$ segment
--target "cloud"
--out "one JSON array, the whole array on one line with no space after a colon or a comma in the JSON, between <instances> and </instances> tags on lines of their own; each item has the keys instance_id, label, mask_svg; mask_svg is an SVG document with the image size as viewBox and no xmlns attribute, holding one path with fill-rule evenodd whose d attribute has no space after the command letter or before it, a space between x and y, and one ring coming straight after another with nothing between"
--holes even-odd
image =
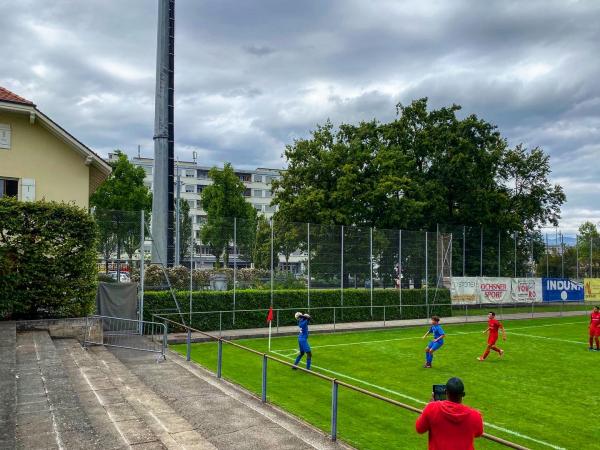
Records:
<instances>
[{"instance_id":1,"label":"cloud","mask_svg":"<svg viewBox=\"0 0 600 450\"><path fill-rule=\"evenodd\" d=\"M563 210L563 223L571 228L578 219L600 220L600 199L596 195L600 149L600 86L597 82L600 33L600 2L548 0L485 2L458 0L452 2L379 0L375 2L348 0L286 2L271 0L249 2L200 0L176 3L176 29L175 132L177 153L184 160L196 151L201 163L221 165L225 160L245 169L258 166L285 167L280 157L284 147L330 118L335 125L376 118L384 122L395 117L395 104L427 96L432 107L461 103L463 115L473 113L497 125L511 145L541 146L551 157L552 181L563 185L569 199ZM27 98L89 146L104 154L117 147L135 155L140 144L144 155L152 155L156 43L156 2L103 0L70 1L0 0L1 55L0 84Z\"/></svg>"}]
</instances>

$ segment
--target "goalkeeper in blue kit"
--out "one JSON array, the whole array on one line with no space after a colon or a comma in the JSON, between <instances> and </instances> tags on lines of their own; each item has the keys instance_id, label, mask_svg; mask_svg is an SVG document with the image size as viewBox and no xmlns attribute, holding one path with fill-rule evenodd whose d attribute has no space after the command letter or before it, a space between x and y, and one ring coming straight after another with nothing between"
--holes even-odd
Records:
<instances>
[{"instance_id":1,"label":"goalkeeper in blue kit","mask_svg":"<svg viewBox=\"0 0 600 450\"><path fill-rule=\"evenodd\" d=\"M298 325L300 329L298 340L299 348L300 352L295 361L293 366L297 366L300 361L306 352L307 357L306 362L306 369L310 371L312 355L310 346L308 342L308 337L309 333L308 326L311 319L310 315L301 313L302 312L295 312L295 319L298 321Z\"/></svg>"}]
</instances>

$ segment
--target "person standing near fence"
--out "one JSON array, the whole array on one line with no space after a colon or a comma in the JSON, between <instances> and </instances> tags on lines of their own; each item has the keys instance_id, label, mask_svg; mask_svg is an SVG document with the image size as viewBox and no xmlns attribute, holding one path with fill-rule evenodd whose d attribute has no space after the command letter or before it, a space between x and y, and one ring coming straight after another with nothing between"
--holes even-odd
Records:
<instances>
[{"instance_id":1,"label":"person standing near fence","mask_svg":"<svg viewBox=\"0 0 600 450\"><path fill-rule=\"evenodd\" d=\"M595 340L596 347L595 351L600 351L600 310L598 306L594 306L590 317L589 334L589 350L594 351L593 344Z\"/></svg>"},{"instance_id":2,"label":"person standing near fence","mask_svg":"<svg viewBox=\"0 0 600 450\"><path fill-rule=\"evenodd\" d=\"M295 361L293 366L297 366L306 352L307 357L306 362L306 369L310 371L312 356L312 354L310 346L308 342L308 337L309 333L308 326L311 319L311 315L300 313L302 312L295 312L295 318L298 322L298 325L300 329L298 340L299 348L300 352Z\"/></svg>"},{"instance_id":3,"label":"person standing near fence","mask_svg":"<svg viewBox=\"0 0 600 450\"><path fill-rule=\"evenodd\" d=\"M432 368L433 353L443 346L444 342L445 333L441 326L439 325L440 319L438 316L432 316L431 321L431 326L428 331L423 337L423 339L429 335L433 333L434 339L430 341L425 349L426 361L424 368Z\"/></svg>"},{"instance_id":4,"label":"person standing near fence","mask_svg":"<svg viewBox=\"0 0 600 450\"><path fill-rule=\"evenodd\" d=\"M487 346L482 356L476 358L480 361L484 361L492 350L498 353L501 358L505 351L495 346L498 339L499 330L502 330L503 340L506 341L506 335L505 330L503 326L499 321L495 319L495 312L491 311L488 314L488 325L487 329L482 332L485 333L489 333L488 337Z\"/></svg>"}]
</instances>

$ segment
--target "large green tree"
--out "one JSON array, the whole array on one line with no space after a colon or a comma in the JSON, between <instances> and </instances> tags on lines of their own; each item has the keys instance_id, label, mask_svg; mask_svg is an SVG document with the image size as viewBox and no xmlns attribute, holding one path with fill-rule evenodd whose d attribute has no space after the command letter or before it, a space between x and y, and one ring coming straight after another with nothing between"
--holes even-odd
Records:
<instances>
[{"instance_id":1,"label":"large green tree","mask_svg":"<svg viewBox=\"0 0 600 450\"><path fill-rule=\"evenodd\" d=\"M230 163L226 163L222 170L214 167L209 172L209 176L214 182L202 190L202 205L207 214L207 219L201 230L202 242L208 245L216 259L216 264L219 268L222 259L226 267L229 260L229 253L228 248L234 237L234 218L236 218L237 244L242 254L250 255L252 251L252 243L256 230L256 211L250 203L246 202L244 195L246 188L243 183L235 173Z\"/></svg>"},{"instance_id":2,"label":"large green tree","mask_svg":"<svg viewBox=\"0 0 600 450\"><path fill-rule=\"evenodd\" d=\"M310 138L297 140L284 150L289 167L274 184L275 192L274 202L288 221L373 227L383 229L436 230L441 223L440 231L462 236L462 225L473 231L471 238L466 239L466 255L479 255L481 228L488 248L500 248L501 272L514 269L514 244L517 235L518 254L527 255L534 240L534 251L539 248L539 237L535 231L540 225L557 225L565 198L562 188L549 182L550 168L548 156L538 147L530 150L521 145L510 148L495 126L474 115L459 117L460 106L454 105L433 110L427 108L427 99L419 99L406 106L398 105L398 117L387 124L374 121L340 125L336 131L330 122L316 128ZM486 272L496 273L498 256L496 252L485 252ZM479 273L479 257L469 259L467 273ZM518 273L531 272L523 261L517 269ZM462 246L455 245L452 250L458 253ZM390 254L383 257L390 260L395 256ZM452 259L458 262L461 254Z\"/></svg>"},{"instance_id":3,"label":"large green tree","mask_svg":"<svg viewBox=\"0 0 600 450\"><path fill-rule=\"evenodd\" d=\"M116 160L111 162L112 172L108 179L90 196L90 205L96 208L96 218L99 227L101 240L100 249L107 257L116 249L119 259L122 249L129 255L130 265L134 254L140 247L140 211L144 210L146 214L146 220L148 224L152 205L152 196L149 190L144 184L145 170L131 163L123 152L116 151L118 156Z\"/></svg>"}]
</instances>

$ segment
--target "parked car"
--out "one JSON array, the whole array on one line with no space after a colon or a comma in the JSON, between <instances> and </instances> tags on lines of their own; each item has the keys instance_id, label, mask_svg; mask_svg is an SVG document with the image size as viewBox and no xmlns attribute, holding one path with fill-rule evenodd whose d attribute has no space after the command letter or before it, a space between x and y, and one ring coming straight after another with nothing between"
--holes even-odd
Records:
<instances>
[{"instance_id":1,"label":"parked car","mask_svg":"<svg viewBox=\"0 0 600 450\"><path fill-rule=\"evenodd\" d=\"M112 271L108 273L109 276L115 280L117 280L121 282L130 282L130 278L128 273L124 272L120 272L120 279L118 280L116 271Z\"/></svg>"}]
</instances>

